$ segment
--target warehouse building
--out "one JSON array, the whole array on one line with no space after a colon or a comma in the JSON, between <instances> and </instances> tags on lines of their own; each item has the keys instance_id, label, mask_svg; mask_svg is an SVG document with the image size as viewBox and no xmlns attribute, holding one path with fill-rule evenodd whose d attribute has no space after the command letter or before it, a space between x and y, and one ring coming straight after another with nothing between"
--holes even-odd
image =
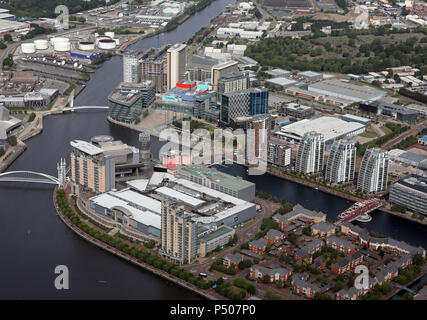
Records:
<instances>
[{"instance_id":1,"label":"warehouse building","mask_svg":"<svg viewBox=\"0 0 427 320\"><path fill-rule=\"evenodd\" d=\"M299 143L306 132L314 131L323 134L325 143L328 148L335 140L345 138L350 138L359 134L363 133L366 129L363 124L355 122L348 122L334 117L324 116L312 119L304 119L282 127L280 131L276 132L275 135L278 138Z\"/></svg>"},{"instance_id":2,"label":"warehouse building","mask_svg":"<svg viewBox=\"0 0 427 320\"><path fill-rule=\"evenodd\" d=\"M281 89L281 90L294 86L297 82L297 81L284 77L275 77L277 78L267 79L266 78L265 83L268 84L277 89Z\"/></svg>"},{"instance_id":3,"label":"warehouse building","mask_svg":"<svg viewBox=\"0 0 427 320\"><path fill-rule=\"evenodd\" d=\"M349 82L342 81L334 79L329 79L331 80L326 80L315 83L308 86L308 90L323 94L348 100L356 102L374 101L379 99L384 96L385 96L386 92L378 90L368 86L361 86L353 84Z\"/></svg>"},{"instance_id":4,"label":"warehouse building","mask_svg":"<svg viewBox=\"0 0 427 320\"><path fill-rule=\"evenodd\" d=\"M398 204L406 207L412 211L416 211L424 215L427 215L427 178L422 176L415 175L411 175L395 182L391 185L390 192L389 200L391 204Z\"/></svg>"},{"instance_id":5,"label":"warehouse building","mask_svg":"<svg viewBox=\"0 0 427 320\"><path fill-rule=\"evenodd\" d=\"M297 76L300 78L310 82L315 82L319 81L323 79L323 74L311 71L306 71L298 73L297 72Z\"/></svg>"}]
</instances>

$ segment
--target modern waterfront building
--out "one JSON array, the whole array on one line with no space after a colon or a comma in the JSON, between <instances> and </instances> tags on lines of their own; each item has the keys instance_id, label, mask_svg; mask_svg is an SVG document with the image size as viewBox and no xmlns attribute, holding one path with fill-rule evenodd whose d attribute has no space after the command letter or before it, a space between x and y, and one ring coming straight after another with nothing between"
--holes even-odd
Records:
<instances>
[{"instance_id":1,"label":"modern waterfront building","mask_svg":"<svg viewBox=\"0 0 427 320\"><path fill-rule=\"evenodd\" d=\"M181 167L178 171L178 175L183 178L196 183L229 195L248 201L252 201L255 196L255 184L239 177L235 177L221 172L214 169L193 165L194 166Z\"/></svg>"},{"instance_id":2,"label":"modern waterfront building","mask_svg":"<svg viewBox=\"0 0 427 320\"><path fill-rule=\"evenodd\" d=\"M219 81L224 75L235 72L238 72L239 70L237 61L231 60L221 63L220 63L212 67L211 76L211 83L214 91L218 91L218 83Z\"/></svg>"},{"instance_id":3,"label":"modern waterfront building","mask_svg":"<svg viewBox=\"0 0 427 320\"><path fill-rule=\"evenodd\" d=\"M162 200L161 227L161 250L163 255L173 262L179 264L186 264L191 263L197 258L197 223L192 219L194 215L185 211L184 207L177 202L166 200Z\"/></svg>"},{"instance_id":4,"label":"modern waterfront building","mask_svg":"<svg viewBox=\"0 0 427 320\"><path fill-rule=\"evenodd\" d=\"M338 140L340 141L335 141L332 145L326 167L325 179L333 183L340 183L352 181L354 179L356 156L356 147L354 141Z\"/></svg>"},{"instance_id":5,"label":"modern waterfront building","mask_svg":"<svg viewBox=\"0 0 427 320\"><path fill-rule=\"evenodd\" d=\"M87 189L96 193L100 193L109 191L115 188L115 162L114 155L104 154L104 150L90 143L80 140L74 140L70 142L72 149L70 157L71 159L71 179L73 191L73 194L78 195L80 192L80 188Z\"/></svg>"},{"instance_id":6,"label":"modern waterfront building","mask_svg":"<svg viewBox=\"0 0 427 320\"><path fill-rule=\"evenodd\" d=\"M177 83L182 81L185 77L186 57L186 45L178 43L170 47L167 51L167 90L168 90L176 86Z\"/></svg>"},{"instance_id":7,"label":"modern waterfront building","mask_svg":"<svg viewBox=\"0 0 427 320\"><path fill-rule=\"evenodd\" d=\"M230 124L230 122L238 117L242 117L251 116L259 114L264 114L268 113L268 99L269 93L266 88L250 88L245 90L226 93L221 95L221 113L220 117L222 122L226 124Z\"/></svg>"},{"instance_id":8,"label":"modern waterfront building","mask_svg":"<svg viewBox=\"0 0 427 320\"><path fill-rule=\"evenodd\" d=\"M22 120L19 119L14 117L10 116L10 113L8 109L1 105L0 106L0 142L1 146L5 140L6 141L8 134L14 129L18 127L22 124Z\"/></svg>"},{"instance_id":9,"label":"modern waterfront building","mask_svg":"<svg viewBox=\"0 0 427 320\"><path fill-rule=\"evenodd\" d=\"M148 80L140 83L130 83L124 82L120 83L116 89L112 92L108 98L109 104L109 116L114 120L126 123L132 123L135 119L141 115L143 109L149 107L154 102L156 89L152 81Z\"/></svg>"},{"instance_id":10,"label":"modern waterfront building","mask_svg":"<svg viewBox=\"0 0 427 320\"><path fill-rule=\"evenodd\" d=\"M285 142L275 139L271 139L268 143L267 157L267 161L269 165L276 167L283 168L291 164L291 149Z\"/></svg>"},{"instance_id":11,"label":"modern waterfront building","mask_svg":"<svg viewBox=\"0 0 427 320\"><path fill-rule=\"evenodd\" d=\"M118 227L120 233L134 240L141 242L152 239L156 241L160 241L161 231L161 201L144 195L129 188L126 188L118 191L111 191L89 198L86 207L89 212L91 218L96 219L95 221L103 222L106 227Z\"/></svg>"},{"instance_id":12,"label":"modern waterfront building","mask_svg":"<svg viewBox=\"0 0 427 320\"><path fill-rule=\"evenodd\" d=\"M389 159L388 152L379 148L367 149L363 157L358 175L357 188L358 189L365 193L369 193L382 191L387 188L388 174L388 167Z\"/></svg>"},{"instance_id":13,"label":"modern waterfront building","mask_svg":"<svg viewBox=\"0 0 427 320\"><path fill-rule=\"evenodd\" d=\"M258 114L251 117L249 121L246 122L246 143L247 153L250 157L261 158L267 161L267 147L268 141L271 136L271 130L272 116L267 113L265 114Z\"/></svg>"},{"instance_id":14,"label":"modern waterfront building","mask_svg":"<svg viewBox=\"0 0 427 320\"><path fill-rule=\"evenodd\" d=\"M335 79L331 79L329 80L325 80L312 84L308 85L308 90L334 97L336 97L356 102L360 102L377 100L385 96L386 92L374 88L366 85L362 86L356 85L348 81L342 81Z\"/></svg>"},{"instance_id":15,"label":"modern waterfront building","mask_svg":"<svg viewBox=\"0 0 427 320\"><path fill-rule=\"evenodd\" d=\"M407 207L410 211L416 211L422 214L427 215L427 178L422 176L416 175L409 175L391 184L390 190L389 201L392 204L398 204Z\"/></svg>"},{"instance_id":16,"label":"modern waterfront building","mask_svg":"<svg viewBox=\"0 0 427 320\"><path fill-rule=\"evenodd\" d=\"M299 146L296 159L296 163L295 170L303 175L308 174L323 171L324 153L325 145L324 138L323 134L312 131L305 134Z\"/></svg>"},{"instance_id":17,"label":"modern waterfront building","mask_svg":"<svg viewBox=\"0 0 427 320\"><path fill-rule=\"evenodd\" d=\"M140 82L140 77L139 56L139 52L135 50L128 50L123 53L123 82L136 83Z\"/></svg>"}]
</instances>

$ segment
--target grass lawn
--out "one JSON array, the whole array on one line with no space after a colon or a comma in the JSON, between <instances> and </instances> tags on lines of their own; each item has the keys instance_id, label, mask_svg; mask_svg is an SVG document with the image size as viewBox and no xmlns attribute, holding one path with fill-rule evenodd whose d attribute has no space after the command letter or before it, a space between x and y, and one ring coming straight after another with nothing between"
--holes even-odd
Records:
<instances>
[{"instance_id":1,"label":"grass lawn","mask_svg":"<svg viewBox=\"0 0 427 320\"><path fill-rule=\"evenodd\" d=\"M388 134L392 132L391 129L390 129L386 126L382 126L381 129L385 134Z\"/></svg>"},{"instance_id":2,"label":"grass lawn","mask_svg":"<svg viewBox=\"0 0 427 320\"><path fill-rule=\"evenodd\" d=\"M376 132L373 130L370 130L366 131L359 135L366 138L374 138L378 136ZM387 129L389 130L388 127Z\"/></svg>"}]
</instances>

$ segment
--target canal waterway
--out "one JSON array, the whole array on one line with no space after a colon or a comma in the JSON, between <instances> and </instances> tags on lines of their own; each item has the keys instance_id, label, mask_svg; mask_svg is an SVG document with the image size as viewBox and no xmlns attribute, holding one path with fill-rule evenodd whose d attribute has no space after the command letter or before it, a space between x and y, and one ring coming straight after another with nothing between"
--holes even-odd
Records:
<instances>
[{"instance_id":1,"label":"canal waterway","mask_svg":"<svg viewBox=\"0 0 427 320\"><path fill-rule=\"evenodd\" d=\"M52 202L53 187L40 185L3 183L0 187L0 241L2 245L0 249L0 299L198 299L198 296L182 288L142 270L88 243L69 230L56 215ZM100 110L84 110L69 114L48 116L44 120L44 129L43 133L27 141L28 149L12 165L8 170L29 170L56 175L56 164L61 157L69 159L70 146L69 141L75 139L89 140L93 135L108 134L129 144L138 145L137 133L129 129L111 124L106 119L107 112ZM328 220L333 221L338 213L349 207L352 203L338 197L269 175L255 176L248 176L245 168L237 165L217 166L218 169L244 178L256 183L257 188L294 203L299 203L310 209L320 210L328 214ZM122 79L121 57L114 56L92 75L86 87L75 100L75 106L91 105L96 106L106 106L108 94ZM144 39L131 47L138 49L161 46L165 44L185 41L217 15L233 0L216 0L212 4L190 18L175 30L158 37ZM370 230L427 248L426 227L376 210L372 215L373 221L365 226ZM54 268L58 265L67 265L70 272L70 289L59 291L54 288ZM161 144L153 136L152 141L153 155L157 155Z\"/></svg>"},{"instance_id":2,"label":"canal waterway","mask_svg":"<svg viewBox=\"0 0 427 320\"><path fill-rule=\"evenodd\" d=\"M2 244L0 248L0 299L189 299L199 299L199 296L128 263L88 243L69 230L56 215L52 200L53 187L47 185L2 183L0 187L0 240ZM88 140L92 135L109 134L128 143L137 144L137 135L133 131L107 123L105 111L87 110L69 114L48 116L44 120L44 129L43 133L27 141L28 149L12 165L8 170L29 170L56 175L56 163L62 156L68 159L71 149L68 141L74 139ZM93 74L86 87L76 99L75 106L106 106L109 92L122 80L122 68L121 57L115 55ZM146 38L133 45L134 49L186 41L200 28L208 25L211 19L225 10L227 5L235 0L215 0L212 4L188 19L176 29L153 39ZM70 273L70 289L59 291L54 288L54 270L57 265L67 265Z\"/></svg>"}]
</instances>

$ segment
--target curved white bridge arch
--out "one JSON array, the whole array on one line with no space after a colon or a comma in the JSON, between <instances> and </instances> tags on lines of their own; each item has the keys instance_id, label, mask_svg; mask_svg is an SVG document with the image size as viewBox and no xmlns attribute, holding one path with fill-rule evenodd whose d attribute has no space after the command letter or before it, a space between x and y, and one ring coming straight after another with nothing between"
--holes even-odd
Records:
<instances>
[{"instance_id":1,"label":"curved white bridge arch","mask_svg":"<svg viewBox=\"0 0 427 320\"><path fill-rule=\"evenodd\" d=\"M35 183L52 184L59 185L59 178L47 174L31 171L8 171L0 174L0 182L26 182Z\"/></svg>"}]
</instances>

